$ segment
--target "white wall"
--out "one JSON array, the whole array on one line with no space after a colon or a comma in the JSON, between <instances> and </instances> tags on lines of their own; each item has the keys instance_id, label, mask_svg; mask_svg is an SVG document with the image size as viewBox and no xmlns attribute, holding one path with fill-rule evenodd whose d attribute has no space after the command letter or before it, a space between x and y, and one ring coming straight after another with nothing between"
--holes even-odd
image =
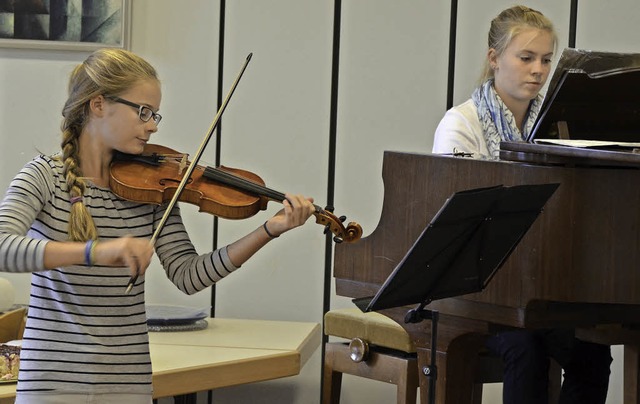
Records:
<instances>
[{"instance_id":1,"label":"white wall","mask_svg":"<svg viewBox=\"0 0 640 404\"><path fill-rule=\"evenodd\" d=\"M228 86L246 55L253 52L250 64L223 121L222 164L234 167L242 167L261 175L267 186L275 190L313 196L321 207L326 202L328 146L325 140L329 129L331 30L333 12L331 2L303 0L273 0L269 1L235 0L227 2L227 25L225 47L225 82ZM279 238L244 265L242 269L218 285L217 316L321 322L324 264L324 230L310 219L306 226ZM307 403L319 400L320 354L319 348L298 378L224 389L215 392L215 403L259 402L272 403ZM260 225L282 205L270 201L268 211L239 222L221 221L220 242L231 241Z\"/></svg>"},{"instance_id":2,"label":"white wall","mask_svg":"<svg viewBox=\"0 0 640 404\"><path fill-rule=\"evenodd\" d=\"M376 228L381 213L384 191L381 175L383 150L431 152L432 134L446 109L446 81L448 57L449 1L439 1L343 0L338 109L335 206L362 226L365 238ZM392 385L346 375L343 377L342 404L375 403L395 403L396 391ZM350 299L333 295L332 307L352 307Z\"/></svg>"},{"instance_id":3,"label":"white wall","mask_svg":"<svg viewBox=\"0 0 640 404\"><path fill-rule=\"evenodd\" d=\"M337 125L335 203L336 213L361 224L366 237L378 225L384 192L381 176L383 150L430 152L433 132L446 107L450 1L441 0L343 0ZM222 120L222 164L257 172L274 190L312 195L322 207L327 198L333 15L334 2L326 0L237 0L226 2L226 19L223 90L224 95L249 52L254 56ZM194 153L216 113L220 1L133 0L131 49L155 64L163 81L162 126L152 141L186 152ZM251 318L321 322L324 261L325 255L323 229L310 221L308 225L271 243L232 276L217 285L216 314L220 317ZM50 153L58 149L60 113L65 97L65 85L71 68L86 57L87 52L0 49L0 187L5 188L17 170L39 151ZM579 1L577 46L590 49L640 52L640 10L636 0ZM512 2L459 0L454 103L467 99L478 77L484 54L489 20ZM216 403L254 402L307 404L319 402L320 349L297 377L218 390L214 394ZM147 278L148 303L181 304L204 308L210 304L209 291L185 297L167 281L156 262ZM395 392L391 385L344 376L343 404L394 402ZM533 0L526 3L548 15L556 25L560 40L559 51L568 43L570 0ZM205 251L212 246L212 218L183 204L185 222L199 251ZM258 226L280 207L271 202L267 211L242 221L220 221L219 244L227 243ZM622 402L620 349L616 349L609 404ZM29 275L2 274L15 284L19 303L28 302ZM485 403L500 403L500 385L485 387ZM212 139L201 163L214 163L215 144ZM332 294L331 307L350 306L349 300ZM207 402L203 393L199 395L199 403Z\"/></svg>"}]
</instances>

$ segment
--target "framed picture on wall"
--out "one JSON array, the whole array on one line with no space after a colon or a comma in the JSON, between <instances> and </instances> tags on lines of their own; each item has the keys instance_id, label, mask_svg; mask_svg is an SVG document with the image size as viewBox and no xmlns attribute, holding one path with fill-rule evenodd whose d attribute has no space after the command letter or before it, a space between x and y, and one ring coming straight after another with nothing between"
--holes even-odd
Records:
<instances>
[{"instance_id":1,"label":"framed picture on wall","mask_svg":"<svg viewBox=\"0 0 640 404\"><path fill-rule=\"evenodd\" d=\"M73 50L90 51L103 47L129 48L131 0L19 0L0 0L0 47L42 49Z\"/></svg>"}]
</instances>

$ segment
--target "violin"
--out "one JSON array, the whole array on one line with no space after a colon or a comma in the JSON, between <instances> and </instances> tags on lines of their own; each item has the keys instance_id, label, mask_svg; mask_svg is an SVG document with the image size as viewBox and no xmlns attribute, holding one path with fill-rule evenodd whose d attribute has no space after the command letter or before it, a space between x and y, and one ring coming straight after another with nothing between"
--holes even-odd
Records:
<instances>
[{"instance_id":1,"label":"violin","mask_svg":"<svg viewBox=\"0 0 640 404\"><path fill-rule=\"evenodd\" d=\"M264 181L256 174L245 170L223 166L215 167L205 167L197 165L191 168L191 174L177 200L198 206L200 211L228 219L244 219L252 216L261 210L265 210L269 201L282 202L285 198L284 194L266 187ZM116 154L110 166L110 187L115 194L127 200L143 203L161 204L171 200L183 178L185 169L191 164L186 155L164 146L147 143L141 155ZM362 228L358 223L351 222L344 226L345 217L336 217L330 208L324 208L314 205L316 222L332 233L336 242L354 242L361 238Z\"/></svg>"}]
</instances>

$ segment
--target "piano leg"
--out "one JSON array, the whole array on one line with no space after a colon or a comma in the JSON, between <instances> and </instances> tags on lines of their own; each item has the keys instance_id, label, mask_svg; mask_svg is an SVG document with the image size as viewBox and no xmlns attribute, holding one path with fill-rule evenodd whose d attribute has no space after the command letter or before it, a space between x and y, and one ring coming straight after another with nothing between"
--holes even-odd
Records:
<instances>
[{"instance_id":1,"label":"piano leg","mask_svg":"<svg viewBox=\"0 0 640 404\"><path fill-rule=\"evenodd\" d=\"M640 404L640 345L630 345L628 344L624 346L624 378L623 382L624 386L624 404Z\"/></svg>"},{"instance_id":2,"label":"piano leg","mask_svg":"<svg viewBox=\"0 0 640 404\"><path fill-rule=\"evenodd\" d=\"M476 370L478 354L480 347L477 343L481 338L477 335L470 334L449 346L446 352L438 351L436 358L437 375L436 382L436 400L434 404L465 404L474 403L474 385L476 381ZM420 382L421 404L428 404L428 394L429 382L428 378L423 376ZM418 361L421 370L430 361L431 353L429 349L419 348L418 353Z\"/></svg>"},{"instance_id":3,"label":"piano leg","mask_svg":"<svg viewBox=\"0 0 640 404\"><path fill-rule=\"evenodd\" d=\"M584 340L609 345L624 345L623 372L623 404L640 404L640 332L636 329L629 329L616 324L603 326L587 329L576 329L576 336Z\"/></svg>"},{"instance_id":4,"label":"piano leg","mask_svg":"<svg viewBox=\"0 0 640 404\"><path fill-rule=\"evenodd\" d=\"M474 385L477 380L476 370L480 352L484 349L484 343L487 333L487 323L441 315L438 325L438 337L436 359L436 380L435 403L429 403L429 379L422 370L431 363L431 350L427 339L424 335L416 339L420 380L420 403L425 404L465 404L474 403Z\"/></svg>"}]
</instances>

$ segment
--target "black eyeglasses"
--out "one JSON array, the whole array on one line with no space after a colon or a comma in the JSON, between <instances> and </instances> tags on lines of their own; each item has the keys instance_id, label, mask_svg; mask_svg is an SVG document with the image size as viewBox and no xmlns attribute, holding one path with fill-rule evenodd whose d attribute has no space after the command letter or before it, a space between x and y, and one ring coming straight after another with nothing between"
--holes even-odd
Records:
<instances>
[{"instance_id":1,"label":"black eyeglasses","mask_svg":"<svg viewBox=\"0 0 640 404\"><path fill-rule=\"evenodd\" d=\"M143 122L147 122L152 118L157 126L162 119L161 115L152 111L149 107L131 102L118 97L104 97L112 101L130 106L138 109L138 116Z\"/></svg>"}]
</instances>

